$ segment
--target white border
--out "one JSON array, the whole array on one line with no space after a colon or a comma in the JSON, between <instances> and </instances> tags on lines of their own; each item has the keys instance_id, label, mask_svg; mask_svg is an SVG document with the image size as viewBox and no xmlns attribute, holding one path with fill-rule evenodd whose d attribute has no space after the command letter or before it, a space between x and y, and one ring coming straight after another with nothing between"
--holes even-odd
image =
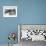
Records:
<instances>
[{"instance_id":1,"label":"white border","mask_svg":"<svg viewBox=\"0 0 46 46\"><path fill-rule=\"evenodd\" d=\"M18 25L18 43L20 43L20 25Z\"/></svg>"},{"instance_id":2,"label":"white border","mask_svg":"<svg viewBox=\"0 0 46 46\"><path fill-rule=\"evenodd\" d=\"M17 17L17 6L3 6L3 17ZM16 15L12 15L12 16L7 15L4 13L5 9L16 9Z\"/></svg>"}]
</instances>

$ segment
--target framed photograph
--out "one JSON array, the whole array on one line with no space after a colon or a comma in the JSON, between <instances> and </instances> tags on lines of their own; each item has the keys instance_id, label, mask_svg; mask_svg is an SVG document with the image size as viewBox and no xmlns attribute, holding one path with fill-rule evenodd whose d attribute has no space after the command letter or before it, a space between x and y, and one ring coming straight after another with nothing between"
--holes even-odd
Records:
<instances>
[{"instance_id":1,"label":"framed photograph","mask_svg":"<svg viewBox=\"0 0 46 46\"><path fill-rule=\"evenodd\" d=\"M18 39L19 37L18 41L20 42L21 40L25 40L38 41L46 41L46 25L35 25L31 24L33 25L29 24L21 24L19 25L18 26Z\"/></svg>"},{"instance_id":2,"label":"framed photograph","mask_svg":"<svg viewBox=\"0 0 46 46\"><path fill-rule=\"evenodd\" d=\"M3 17L17 17L17 6L3 6Z\"/></svg>"}]
</instances>

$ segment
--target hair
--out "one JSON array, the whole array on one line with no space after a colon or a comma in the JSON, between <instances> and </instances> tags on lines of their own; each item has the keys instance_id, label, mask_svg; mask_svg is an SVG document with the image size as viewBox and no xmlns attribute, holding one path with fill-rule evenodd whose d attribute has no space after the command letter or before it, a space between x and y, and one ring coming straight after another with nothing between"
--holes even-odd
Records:
<instances>
[{"instance_id":1,"label":"hair","mask_svg":"<svg viewBox=\"0 0 46 46\"><path fill-rule=\"evenodd\" d=\"M13 12L16 13L15 9L7 9L6 8L5 13L9 13Z\"/></svg>"}]
</instances>

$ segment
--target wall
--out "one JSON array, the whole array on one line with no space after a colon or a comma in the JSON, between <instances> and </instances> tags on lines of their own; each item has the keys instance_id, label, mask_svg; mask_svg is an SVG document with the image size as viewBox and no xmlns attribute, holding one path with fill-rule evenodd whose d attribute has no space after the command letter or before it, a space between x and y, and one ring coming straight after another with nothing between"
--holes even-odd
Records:
<instances>
[{"instance_id":1,"label":"wall","mask_svg":"<svg viewBox=\"0 0 46 46\"><path fill-rule=\"evenodd\" d=\"M18 31L17 28L17 24L46 24L46 0L13 0L15 1L11 0L0 0L0 5L1 3L0 8L0 44L7 44L8 42L8 41L7 37L9 33L9 32L13 31L11 32L16 32L16 35ZM16 18L4 18L3 15L3 6L8 6L6 5L10 6L8 5L17 5L18 7L18 17ZM17 44L17 39L16 42Z\"/></svg>"},{"instance_id":2,"label":"wall","mask_svg":"<svg viewBox=\"0 0 46 46\"><path fill-rule=\"evenodd\" d=\"M18 7L18 0L13 0L15 1L11 0L0 0L0 5L1 3L0 8L0 44L6 44L10 41L8 39L8 34L11 32L16 32L17 35L17 27L18 19L16 18L7 18L3 17L3 6L8 6L6 5L10 6L9 5L11 6L14 5L12 6L17 5ZM18 43L17 38L15 42L17 43L17 41Z\"/></svg>"}]
</instances>

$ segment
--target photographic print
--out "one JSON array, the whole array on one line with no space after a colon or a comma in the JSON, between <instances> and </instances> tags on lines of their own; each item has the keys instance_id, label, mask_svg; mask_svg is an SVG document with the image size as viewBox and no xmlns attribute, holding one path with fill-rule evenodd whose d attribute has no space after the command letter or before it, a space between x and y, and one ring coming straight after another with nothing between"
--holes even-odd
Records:
<instances>
[{"instance_id":1,"label":"photographic print","mask_svg":"<svg viewBox=\"0 0 46 46\"><path fill-rule=\"evenodd\" d=\"M17 17L17 6L3 6L3 17Z\"/></svg>"},{"instance_id":2,"label":"photographic print","mask_svg":"<svg viewBox=\"0 0 46 46\"><path fill-rule=\"evenodd\" d=\"M26 25L19 25L20 31L19 29L20 33L20 40L25 40L38 41L46 41L46 25L28 25L24 24ZM18 33L19 33L19 32L18 31Z\"/></svg>"},{"instance_id":3,"label":"photographic print","mask_svg":"<svg viewBox=\"0 0 46 46\"><path fill-rule=\"evenodd\" d=\"M35 43L38 44L36 43L41 43L42 41L42 43L45 42L46 42L46 25L37 25L25 24L19 24L18 27L18 41L20 46L30 46ZM40 45L41 45L42 44L40 44Z\"/></svg>"}]
</instances>

